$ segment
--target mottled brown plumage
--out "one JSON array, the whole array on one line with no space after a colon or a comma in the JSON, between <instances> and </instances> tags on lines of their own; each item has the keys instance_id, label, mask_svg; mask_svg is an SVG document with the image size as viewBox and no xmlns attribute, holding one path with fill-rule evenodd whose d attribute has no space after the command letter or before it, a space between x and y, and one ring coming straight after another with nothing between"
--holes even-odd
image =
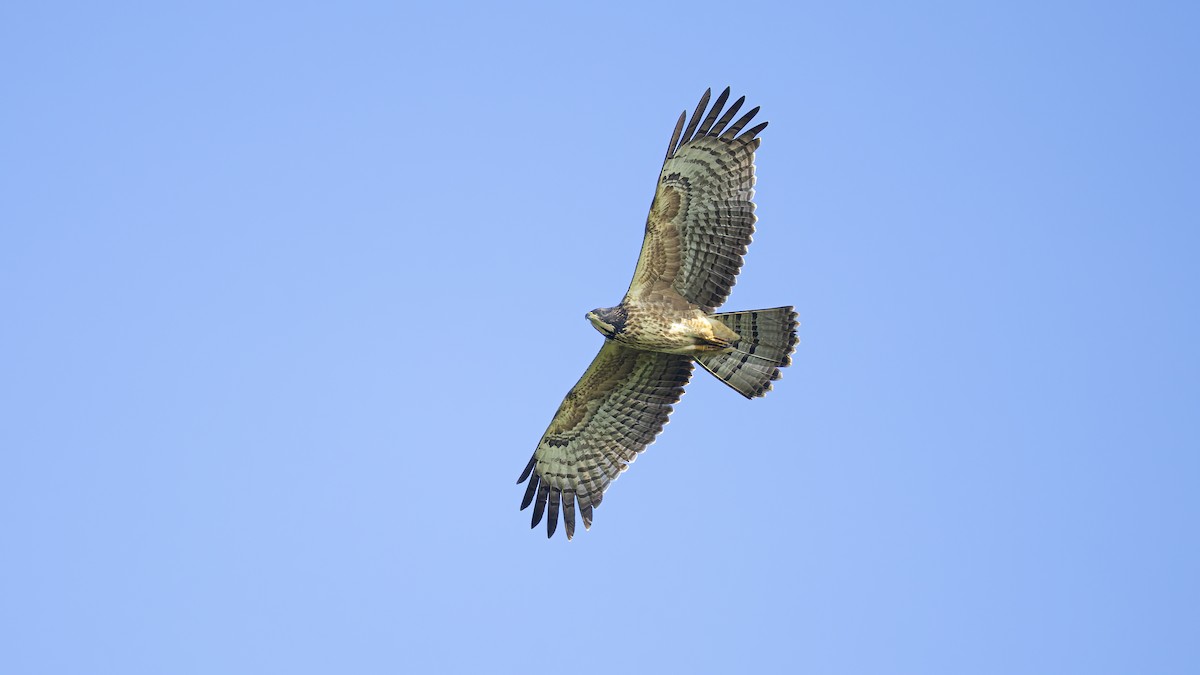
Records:
<instances>
[{"instance_id":1,"label":"mottled brown plumage","mask_svg":"<svg viewBox=\"0 0 1200 675\"><path fill-rule=\"evenodd\" d=\"M520 508L533 507L532 526L546 517L548 537L553 535L561 513L568 539L574 535L576 505L587 529L607 487L660 433L692 372L694 360L747 398L763 396L787 365L796 342L796 316L791 307L713 314L730 294L754 230L754 157L765 122L742 132L759 110L755 108L733 121L744 102L744 96L724 110L730 92L728 87L708 109L711 92L705 92L685 129L686 113L679 118L670 142L647 220L644 241L631 284L620 305L590 311L587 317L606 339L596 359L567 395L517 483L529 482Z\"/></svg>"}]
</instances>

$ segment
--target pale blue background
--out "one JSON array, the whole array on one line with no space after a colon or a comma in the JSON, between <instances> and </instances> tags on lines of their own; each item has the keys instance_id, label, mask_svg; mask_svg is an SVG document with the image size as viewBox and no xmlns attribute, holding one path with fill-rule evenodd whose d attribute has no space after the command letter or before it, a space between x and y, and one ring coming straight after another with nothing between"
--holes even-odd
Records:
<instances>
[{"instance_id":1,"label":"pale blue background","mask_svg":"<svg viewBox=\"0 0 1200 675\"><path fill-rule=\"evenodd\" d=\"M1191 3L1091 3L689 4L617 7L255 4L12 3L0 11L0 542L0 673L794 672L821 673L1195 673L1200 666L1197 258L1200 199L1199 13ZM582 313L618 301L631 275L658 167L675 118L707 88L731 84L771 120L759 157L759 231L728 309L796 304L803 323L796 363L768 398L749 403L701 373L660 439L609 492L592 529L570 542L529 531L516 480L551 415L602 342Z\"/></svg>"}]
</instances>

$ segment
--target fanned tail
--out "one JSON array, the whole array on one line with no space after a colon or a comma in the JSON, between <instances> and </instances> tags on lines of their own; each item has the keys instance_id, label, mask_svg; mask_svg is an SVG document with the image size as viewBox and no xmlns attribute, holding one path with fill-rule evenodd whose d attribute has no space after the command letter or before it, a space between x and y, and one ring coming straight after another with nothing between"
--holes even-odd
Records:
<instances>
[{"instance_id":1,"label":"fanned tail","mask_svg":"<svg viewBox=\"0 0 1200 675\"><path fill-rule=\"evenodd\" d=\"M790 356L798 341L796 331L798 324L796 314L791 306L775 308L715 314L711 316L739 334L740 340L733 345L734 352L727 353L709 353L698 355L697 360L704 368L747 398L761 397L772 388L771 383L781 377L780 369L791 364Z\"/></svg>"}]
</instances>

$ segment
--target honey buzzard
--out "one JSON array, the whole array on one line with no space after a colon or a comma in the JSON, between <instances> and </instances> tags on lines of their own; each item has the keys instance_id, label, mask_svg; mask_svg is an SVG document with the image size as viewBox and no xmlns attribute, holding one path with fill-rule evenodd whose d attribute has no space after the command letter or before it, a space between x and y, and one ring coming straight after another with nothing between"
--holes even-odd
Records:
<instances>
[{"instance_id":1,"label":"honey buzzard","mask_svg":"<svg viewBox=\"0 0 1200 675\"><path fill-rule=\"evenodd\" d=\"M747 398L763 396L788 364L796 343L796 315L791 306L730 313L713 313L728 297L754 232L754 158L766 121L743 131L758 112L757 106L733 122L745 99L741 97L722 113L730 93L727 87L708 110L711 90L705 92L686 126L686 110L679 118L670 141L646 224L644 241L630 287L619 305L587 312L586 318L606 337L597 357L564 399L518 482L529 481L520 509L533 505L532 528L546 515L548 536L554 535L561 512L568 539L574 536L576 503L586 529L607 488L660 433L691 375L694 361Z\"/></svg>"}]
</instances>

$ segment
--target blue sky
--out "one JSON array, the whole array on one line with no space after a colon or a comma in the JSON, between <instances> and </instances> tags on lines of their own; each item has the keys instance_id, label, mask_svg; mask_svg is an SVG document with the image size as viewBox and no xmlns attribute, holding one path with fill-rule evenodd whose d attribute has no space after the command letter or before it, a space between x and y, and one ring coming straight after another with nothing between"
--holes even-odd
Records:
<instances>
[{"instance_id":1,"label":"blue sky","mask_svg":"<svg viewBox=\"0 0 1200 675\"><path fill-rule=\"evenodd\" d=\"M0 671L7 673L656 672L968 673L1190 673L1200 662L1197 319L1200 158L1196 10L1183 3L1050 3L565 5L236 4L11 3L0 11L0 410ZM558 404L601 342L582 313L618 301L631 276L655 179L675 118L707 88L730 85L771 121L758 156L758 233L727 309L796 305L803 324L795 364L767 398L749 402L699 373L663 435L609 491L592 528L569 542L530 530L515 481Z\"/></svg>"}]
</instances>

